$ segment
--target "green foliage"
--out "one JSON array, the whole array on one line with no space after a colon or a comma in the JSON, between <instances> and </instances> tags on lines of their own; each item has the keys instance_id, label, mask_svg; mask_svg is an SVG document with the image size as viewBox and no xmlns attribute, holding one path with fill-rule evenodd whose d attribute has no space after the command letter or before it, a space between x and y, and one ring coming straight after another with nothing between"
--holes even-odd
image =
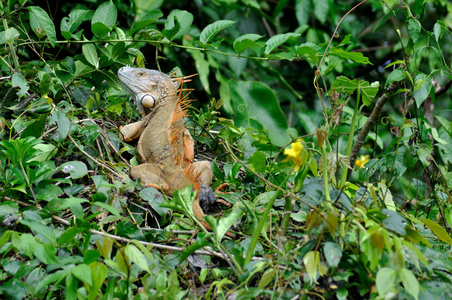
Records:
<instances>
[{"instance_id":1,"label":"green foliage","mask_svg":"<svg viewBox=\"0 0 452 300\"><path fill-rule=\"evenodd\" d=\"M0 298L13 299L130 299L228 299L312 299L447 299L452 297L451 237L452 153L451 91L452 6L446 1L364 1L358 5L353 1L213 1L178 3L174 1L106 1L100 4L90 1L48 3L42 6L21 0L12 0L0 3L0 97ZM213 159L214 187L227 182L230 192L216 195L232 205L218 216L206 215L209 231L193 216L192 205L197 193L187 186L170 197L128 178L129 166L139 164L135 144L120 141L118 127L141 119L138 110L117 81L117 69L127 65L157 69L169 74L185 75L199 73L186 86L199 101L193 102L186 123L197 143L197 155ZM236 240L225 236L232 232L237 234Z\"/></svg>"}]
</instances>

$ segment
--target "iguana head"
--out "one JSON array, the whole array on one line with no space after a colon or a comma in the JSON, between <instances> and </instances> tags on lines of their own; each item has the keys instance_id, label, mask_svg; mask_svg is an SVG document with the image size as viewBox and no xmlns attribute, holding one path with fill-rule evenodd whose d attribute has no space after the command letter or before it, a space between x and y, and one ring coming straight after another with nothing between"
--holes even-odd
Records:
<instances>
[{"instance_id":1,"label":"iguana head","mask_svg":"<svg viewBox=\"0 0 452 300\"><path fill-rule=\"evenodd\" d=\"M145 110L153 107L158 103L164 100L167 96L176 94L176 88L171 78L167 75L159 71L142 68L135 68L127 66L121 68L118 72L118 76L120 81L128 90L131 93L136 105L141 112Z\"/></svg>"}]
</instances>

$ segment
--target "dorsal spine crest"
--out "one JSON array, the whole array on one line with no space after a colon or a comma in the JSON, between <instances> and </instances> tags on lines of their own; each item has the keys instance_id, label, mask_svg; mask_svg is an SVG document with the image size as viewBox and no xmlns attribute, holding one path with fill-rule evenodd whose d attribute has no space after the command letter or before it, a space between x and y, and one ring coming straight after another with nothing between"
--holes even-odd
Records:
<instances>
[{"instance_id":1,"label":"dorsal spine crest","mask_svg":"<svg viewBox=\"0 0 452 300\"><path fill-rule=\"evenodd\" d=\"M198 74L173 79L173 81L179 81L180 85L177 91L178 103L175 107L170 123L170 131L169 133L173 156L176 163L184 172L193 184L195 189L199 191L200 183L196 175L191 161L190 161L184 157L183 153L181 154L179 150L180 145L179 144L183 135L185 128L183 121L184 117L188 116L187 112L191 102L195 100L189 99L189 95L193 89L184 89L183 84L192 80L186 78L189 78Z\"/></svg>"}]
</instances>

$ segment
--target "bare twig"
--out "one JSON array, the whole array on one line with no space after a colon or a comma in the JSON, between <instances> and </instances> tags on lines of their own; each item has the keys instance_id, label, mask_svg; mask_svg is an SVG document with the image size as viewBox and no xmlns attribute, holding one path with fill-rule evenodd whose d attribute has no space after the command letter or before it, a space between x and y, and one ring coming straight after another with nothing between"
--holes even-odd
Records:
<instances>
[{"instance_id":1,"label":"bare twig","mask_svg":"<svg viewBox=\"0 0 452 300\"><path fill-rule=\"evenodd\" d=\"M106 169L110 172L114 174L116 176L120 178L124 177L112 169L107 165L93 157L81 148L76 142L69 134L68 136L69 138L74 145L86 156L97 164Z\"/></svg>"}]
</instances>

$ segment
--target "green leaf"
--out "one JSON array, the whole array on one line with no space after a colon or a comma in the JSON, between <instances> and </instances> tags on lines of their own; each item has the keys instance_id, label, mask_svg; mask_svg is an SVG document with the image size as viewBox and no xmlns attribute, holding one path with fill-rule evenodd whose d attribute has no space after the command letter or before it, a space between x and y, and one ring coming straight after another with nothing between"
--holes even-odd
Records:
<instances>
[{"instance_id":1,"label":"green leaf","mask_svg":"<svg viewBox=\"0 0 452 300\"><path fill-rule=\"evenodd\" d=\"M108 270L107 266L99 262L94 262L90 264L89 263L90 270L91 268L92 280L93 282L92 286L89 290L89 294L88 299L90 300L94 300L99 298L99 292L102 286L105 282L106 277L107 279Z\"/></svg>"},{"instance_id":2,"label":"green leaf","mask_svg":"<svg viewBox=\"0 0 452 300\"><path fill-rule=\"evenodd\" d=\"M196 242L187 247L181 254L179 257L179 263L181 263L189 256L199 249L207 246L212 245L212 244L206 241L196 241Z\"/></svg>"},{"instance_id":3,"label":"green leaf","mask_svg":"<svg viewBox=\"0 0 452 300\"><path fill-rule=\"evenodd\" d=\"M120 217L120 215L117 209L112 206L105 203L99 202L97 201L93 203L93 204L101 207L108 211L114 215L118 217Z\"/></svg>"},{"instance_id":4,"label":"green leaf","mask_svg":"<svg viewBox=\"0 0 452 300\"><path fill-rule=\"evenodd\" d=\"M332 242L327 242L324 247L324 256L327 262L330 267L337 267L341 259L342 255L342 251L341 247L337 244Z\"/></svg>"},{"instance_id":5,"label":"green leaf","mask_svg":"<svg viewBox=\"0 0 452 300\"><path fill-rule=\"evenodd\" d=\"M388 75L384 88L386 89L388 85L392 82L396 81L400 81L404 79L406 76L406 72L405 70L401 68L398 68L394 70Z\"/></svg>"},{"instance_id":6,"label":"green leaf","mask_svg":"<svg viewBox=\"0 0 452 300\"><path fill-rule=\"evenodd\" d=\"M60 142L61 142L66 139L67 136L69 132L70 126L70 121L69 119L62 110L58 109L53 112L49 120L49 123L52 124L56 123L58 127L58 129L56 133L53 137L55 141Z\"/></svg>"},{"instance_id":7,"label":"green leaf","mask_svg":"<svg viewBox=\"0 0 452 300\"><path fill-rule=\"evenodd\" d=\"M71 273L71 268L66 268L68 269L59 270L55 272L48 275L47 275L38 282L33 292L37 295L42 289L47 288L54 282L59 281L66 277L67 275Z\"/></svg>"},{"instance_id":8,"label":"green leaf","mask_svg":"<svg viewBox=\"0 0 452 300\"><path fill-rule=\"evenodd\" d=\"M86 175L88 171L85 163L84 163L80 161L70 161L63 164L59 167L59 170L70 174L72 179L77 179L82 177Z\"/></svg>"},{"instance_id":9,"label":"green leaf","mask_svg":"<svg viewBox=\"0 0 452 300\"><path fill-rule=\"evenodd\" d=\"M60 28L62 32L65 31L71 34L78 28L85 19L86 16L89 11L90 10L76 9L69 14L69 17L64 17L61 22ZM65 38L70 39L66 37L65 35Z\"/></svg>"},{"instance_id":10,"label":"green leaf","mask_svg":"<svg viewBox=\"0 0 452 300\"><path fill-rule=\"evenodd\" d=\"M437 42L438 42L441 36L442 29L440 24L438 22L436 23L435 24L433 28L434 35Z\"/></svg>"},{"instance_id":11,"label":"green leaf","mask_svg":"<svg viewBox=\"0 0 452 300\"><path fill-rule=\"evenodd\" d=\"M64 210L78 204L90 202L86 199L82 198L78 198L70 196L69 198L65 198L60 201L62 201L61 205L57 208L59 211Z\"/></svg>"},{"instance_id":12,"label":"green leaf","mask_svg":"<svg viewBox=\"0 0 452 300\"><path fill-rule=\"evenodd\" d=\"M53 229L39 222L27 219L23 219L19 221L21 222L20 223L30 228L33 232L37 233L43 237L49 242L55 244L56 244L56 240L55 233Z\"/></svg>"},{"instance_id":13,"label":"green leaf","mask_svg":"<svg viewBox=\"0 0 452 300\"><path fill-rule=\"evenodd\" d=\"M275 280L275 277L276 273L274 268L268 268L262 275L262 276L258 284L258 287L263 288L264 288L273 281Z\"/></svg>"},{"instance_id":14,"label":"green leaf","mask_svg":"<svg viewBox=\"0 0 452 300\"><path fill-rule=\"evenodd\" d=\"M242 217L245 211L245 209L244 205L240 202L239 202L234 205L230 214L225 217L222 217L218 222L218 226L216 232L216 238L218 242L222 242L221 241L226 233L229 229L238 219Z\"/></svg>"},{"instance_id":15,"label":"green leaf","mask_svg":"<svg viewBox=\"0 0 452 300\"><path fill-rule=\"evenodd\" d=\"M16 73L13 74L11 80L12 86L16 86L20 88L20 89L17 93L18 96L20 97L24 96L27 91L29 90L29 86L27 81L23 76L22 74L16 72Z\"/></svg>"},{"instance_id":16,"label":"green leaf","mask_svg":"<svg viewBox=\"0 0 452 300\"><path fill-rule=\"evenodd\" d=\"M196 50L187 49L187 52L191 55L195 62L195 65L199 75L199 79L200 79L203 89L209 94L210 94L210 83L208 77L209 79L210 69L210 63L205 59L205 55L201 52ZM193 44L186 39L183 39L183 45L186 46L193 46Z\"/></svg>"},{"instance_id":17,"label":"green leaf","mask_svg":"<svg viewBox=\"0 0 452 300\"><path fill-rule=\"evenodd\" d=\"M415 18L410 18L408 21L408 32L411 39L415 42L417 41L420 35L421 27L421 26L418 20L413 19Z\"/></svg>"},{"instance_id":18,"label":"green leaf","mask_svg":"<svg viewBox=\"0 0 452 300\"><path fill-rule=\"evenodd\" d=\"M116 7L111 0L103 3L97 8L93 15L91 22L91 30L97 37L101 37L103 34L107 33L112 30L113 26L115 26L117 18L117 11Z\"/></svg>"},{"instance_id":19,"label":"green leaf","mask_svg":"<svg viewBox=\"0 0 452 300\"><path fill-rule=\"evenodd\" d=\"M267 166L267 162L265 154L261 151L256 151L250 159L251 165L252 163L251 168L253 169L257 172L263 172L265 171Z\"/></svg>"},{"instance_id":20,"label":"green leaf","mask_svg":"<svg viewBox=\"0 0 452 300\"><path fill-rule=\"evenodd\" d=\"M358 80L356 79L350 79L344 76L338 76L331 86L330 93L333 91L336 91L340 93L352 94L358 87Z\"/></svg>"},{"instance_id":21,"label":"green leaf","mask_svg":"<svg viewBox=\"0 0 452 300\"><path fill-rule=\"evenodd\" d=\"M92 275L91 270L89 266L83 263L84 264L80 264L70 269L72 274L78 279L83 282L91 286L92 284Z\"/></svg>"},{"instance_id":22,"label":"green leaf","mask_svg":"<svg viewBox=\"0 0 452 300\"><path fill-rule=\"evenodd\" d=\"M279 52L277 53L273 53L275 54L268 55L268 57L272 57L284 60L287 60L292 61L295 55L295 52Z\"/></svg>"},{"instance_id":23,"label":"green leaf","mask_svg":"<svg viewBox=\"0 0 452 300\"><path fill-rule=\"evenodd\" d=\"M174 28L177 27L176 19L176 17L180 27L177 31L173 32L169 38L167 39L172 40L177 39L183 36L184 33L188 31L194 19L193 15L189 12L184 10L175 9L168 15L167 20L165 23L165 30L169 30Z\"/></svg>"},{"instance_id":24,"label":"green leaf","mask_svg":"<svg viewBox=\"0 0 452 300\"><path fill-rule=\"evenodd\" d=\"M385 298L385 295L394 287L397 274L397 271L389 268L384 267L379 270L376 276L376 283L378 294L383 298Z\"/></svg>"},{"instance_id":25,"label":"green leaf","mask_svg":"<svg viewBox=\"0 0 452 300\"><path fill-rule=\"evenodd\" d=\"M403 268L399 271L399 275L402 281L403 286L406 291L410 294L417 300L419 295L419 283L416 278L412 271L405 268Z\"/></svg>"},{"instance_id":26,"label":"green leaf","mask_svg":"<svg viewBox=\"0 0 452 300\"><path fill-rule=\"evenodd\" d=\"M295 13L299 26L306 25L308 24L310 12L312 11L311 5L311 1L309 0L296 0L295 7Z\"/></svg>"},{"instance_id":27,"label":"green leaf","mask_svg":"<svg viewBox=\"0 0 452 300\"><path fill-rule=\"evenodd\" d=\"M3 299L14 300L19 300L26 299L27 293L28 295L27 290L25 285L23 282L16 278L10 278L12 279L2 281L2 283L0 287L0 295L1 293ZM3 277L6 279L6 276ZM4 274L6 273L1 272Z\"/></svg>"},{"instance_id":28,"label":"green leaf","mask_svg":"<svg viewBox=\"0 0 452 300\"><path fill-rule=\"evenodd\" d=\"M8 43L8 44L12 44L18 37L19 39L20 33L14 28L9 28L5 31L0 32L0 45Z\"/></svg>"},{"instance_id":29,"label":"green leaf","mask_svg":"<svg viewBox=\"0 0 452 300\"><path fill-rule=\"evenodd\" d=\"M329 0L315 0L317 1L313 1L314 10L314 14L316 17L322 24L325 23L329 9Z\"/></svg>"},{"instance_id":30,"label":"green leaf","mask_svg":"<svg viewBox=\"0 0 452 300\"><path fill-rule=\"evenodd\" d=\"M262 47L262 45L258 43L254 42L257 40L263 37L263 36L256 34L244 34L234 40L233 46L234 50L238 53L241 53L246 50L252 48L258 47Z\"/></svg>"},{"instance_id":31,"label":"green leaf","mask_svg":"<svg viewBox=\"0 0 452 300\"><path fill-rule=\"evenodd\" d=\"M252 127L253 120L257 121L265 128L272 143L277 146L282 147L290 142L290 138L287 133L287 122L276 97L272 90L268 86L261 82L253 81L231 81L230 86L231 96L233 103L235 115L234 120L236 126L241 126L245 128Z\"/></svg>"},{"instance_id":32,"label":"green leaf","mask_svg":"<svg viewBox=\"0 0 452 300\"><path fill-rule=\"evenodd\" d=\"M181 28L180 23L176 15L174 18L174 26L170 28L162 30L162 32L163 36L167 38L168 40L172 41L173 37L179 32Z\"/></svg>"},{"instance_id":33,"label":"green leaf","mask_svg":"<svg viewBox=\"0 0 452 300\"><path fill-rule=\"evenodd\" d=\"M95 36L96 36L99 38L103 37L104 36L111 31L111 28L102 23L99 22L97 23L92 24L91 29Z\"/></svg>"},{"instance_id":34,"label":"green leaf","mask_svg":"<svg viewBox=\"0 0 452 300\"><path fill-rule=\"evenodd\" d=\"M452 245L452 239L445 229L442 227L437 223L429 219L424 218L420 218L418 219L424 223L424 224L428 226L433 233L444 242L449 243L447 244Z\"/></svg>"},{"instance_id":35,"label":"green leaf","mask_svg":"<svg viewBox=\"0 0 452 300\"><path fill-rule=\"evenodd\" d=\"M133 25L131 29L129 29L129 35L133 35L138 31L153 23L154 23L160 18L164 15L161 11L151 11L151 12L145 15L136 22Z\"/></svg>"},{"instance_id":36,"label":"green leaf","mask_svg":"<svg viewBox=\"0 0 452 300\"><path fill-rule=\"evenodd\" d=\"M34 236L28 233L25 233L20 236L20 245L19 247L13 244L13 246L17 247L20 251L23 251L25 255L26 255L31 259L33 259L33 252L35 248L36 244L36 241Z\"/></svg>"},{"instance_id":37,"label":"green leaf","mask_svg":"<svg viewBox=\"0 0 452 300\"><path fill-rule=\"evenodd\" d=\"M165 199L161 193L161 192L154 188L150 187L151 188L147 188L140 190L140 195L142 199L148 201L149 205L161 216L165 216L168 213L169 209L160 205L164 202L165 202Z\"/></svg>"},{"instance_id":38,"label":"green leaf","mask_svg":"<svg viewBox=\"0 0 452 300\"><path fill-rule=\"evenodd\" d=\"M430 90L431 91L433 87L431 78L427 76L424 74L418 74L415 79L414 89L413 95L418 109L427 98L430 94Z\"/></svg>"},{"instance_id":39,"label":"green leaf","mask_svg":"<svg viewBox=\"0 0 452 300\"><path fill-rule=\"evenodd\" d=\"M96 48L94 45L89 43L90 44L83 44L82 47L82 51L85 58L91 65L97 69L99 67L98 65L99 61L98 60L98 56Z\"/></svg>"},{"instance_id":40,"label":"green leaf","mask_svg":"<svg viewBox=\"0 0 452 300\"><path fill-rule=\"evenodd\" d=\"M307 42L309 43L304 43L298 46L296 46L296 52L299 57L302 57L306 59L315 64L319 63L319 58L322 54L319 51L319 47L315 44L311 42Z\"/></svg>"},{"instance_id":41,"label":"green leaf","mask_svg":"<svg viewBox=\"0 0 452 300\"><path fill-rule=\"evenodd\" d=\"M345 93L351 95L356 89L360 90L361 94L362 102L368 107L371 103L371 102L378 92L379 88L379 82L374 82L370 85L367 81L355 79L352 80L344 76L338 76L332 84L330 91L330 94L335 91Z\"/></svg>"},{"instance_id":42,"label":"green leaf","mask_svg":"<svg viewBox=\"0 0 452 300\"><path fill-rule=\"evenodd\" d=\"M150 272L149 269L146 259L144 255L136 246L132 244L128 244L125 248L125 254L127 258L128 258L140 268L145 271Z\"/></svg>"},{"instance_id":43,"label":"green leaf","mask_svg":"<svg viewBox=\"0 0 452 300\"><path fill-rule=\"evenodd\" d=\"M190 217L194 220L194 216L192 208L195 197L194 193L192 191L192 186L187 186L180 190L175 190L172 199L161 204L163 207L167 207L177 211L181 212Z\"/></svg>"},{"instance_id":44,"label":"green leaf","mask_svg":"<svg viewBox=\"0 0 452 300\"><path fill-rule=\"evenodd\" d=\"M290 39L298 38L301 35L297 33L286 33L284 34L279 34L275 35L268 40L265 44L266 44L265 54L269 54L275 49Z\"/></svg>"},{"instance_id":45,"label":"green leaf","mask_svg":"<svg viewBox=\"0 0 452 300\"><path fill-rule=\"evenodd\" d=\"M385 204L387 209L395 212L396 210L395 203L394 203L392 195L390 191L384 183L380 182L379 181L378 186L380 197L383 200Z\"/></svg>"},{"instance_id":46,"label":"green leaf","mask_svg":"<svg viewBox=\"0 0 452 300\"><path fill-rule=\"evenodd\" d=\"M55 48L56 36L56 32L55 27L52 21L49 17L46 11L41 8L37 6L31 6L26 8L30 11L30 24L33 29L37 34L38 36L42 36L42 32L46 34L48 38L51 45Z\"/></svg>"},{"instance_id":47,"label":"green leaf","mask_svg":"<svg viewBox=\"0 0 452 300\"><path fill-rule=\"evenodd\" d=\"M350 59L358 63L367 64L369 64L374 65L369 61L368 57L365 57L362 53L358 52L350 52L346 51L341 48L334 48L331 50L333 55L335 55L339 57Z\"/></svg>"},{"instance_id":48,"label":"green leaf","mask_svg":"<svg viewBox=\"0 0 452 300\"><path fill-rule=\"evenodd\" d=\"M319 268L320 263L320 259L319 252L317 251L310 251L304 256L303 261L304 264L306 268L306 272L308 276L311 285L312 284L316 282L317 275L317 272Z\"/></svg>"},{"instance_id":49,"label":"green leaf","mask_svg":"<svg viewBox=\"0 0 452 300\"><path fill-rule=\"evenodd\" d=\"M369 106L375 97L379 90L379 82L377 81L374 82L369 85L369 82L361 80L359 80L359 88L361 91L361 99L364 105Z\"/></svg>"},{"instance_id":50,"label":"green leaf","mask_svg":"<svg viewBox=\"0 0 452 300\"><path fill-rule=\"evenodd\" d=\"M226 20L218 20L213 23L206 26L202 31L200 35L200 42L205 45L216 35L221 31L228 27L229 27L236 23L236 21Z\"/></svg>"}]
</instances>

